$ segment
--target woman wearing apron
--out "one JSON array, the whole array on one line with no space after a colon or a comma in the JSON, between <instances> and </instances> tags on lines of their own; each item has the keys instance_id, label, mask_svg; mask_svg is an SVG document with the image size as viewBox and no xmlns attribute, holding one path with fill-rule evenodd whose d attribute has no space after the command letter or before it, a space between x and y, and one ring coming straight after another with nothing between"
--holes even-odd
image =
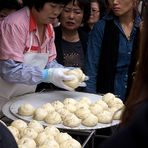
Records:
<instances>
[{"instance_id":1,"label":"woman wearing apron","mask_svg":"<svg viewBox=\"0 0 148 148\"><path fill-rule=\"evenodd\" d=\"M0 109L3 104L7 102L10 98L27 93L34 92L36 88L36 85L42 82L52 83L57 86L67 90L73 90L69 87L63 84L63 80L72 80L74 76L68 76L63 73L68 70L68 69L57 63L55 59L56 57L56 51L54 41L54 32L51 24L54 22L62 10L64 6L69 0L26 0L24 4L27 6L13 13L8 16L1 22L0 31Z\"/></svg>"}]
</instances>

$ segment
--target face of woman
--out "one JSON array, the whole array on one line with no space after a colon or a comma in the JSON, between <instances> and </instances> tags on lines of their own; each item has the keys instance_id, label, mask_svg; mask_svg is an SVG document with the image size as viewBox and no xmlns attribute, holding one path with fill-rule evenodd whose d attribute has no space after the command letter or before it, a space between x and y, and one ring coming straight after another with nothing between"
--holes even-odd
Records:
<instances>
[{"instance_id":1,"label":"face of woman","mask_svg":"<svg viewBox=\"0 0 148 148\"><path fill-rule=\"evenodd\" d=\"M88 24L95 24L100 18L100 13L99 4L96 2L91 2L91 12L90 17L88 21Z\"/></svg>"},{"instance_id":2,"label":"face of woman","mask_svg":"<svg viewBox=\"0 0 148 148\"><path fill-rule=\"evenodd\" d=\"M133 10L135 6L136 0L108 0L109 2L109 4L111 8L116 16L121 16L133 11Z\"/></svg>"},{"instance_id":3,"label":"face of woman","mask_svg":"<svg viewBox=\"0 0 148 148\"><path fill-rule=\"evenodd\" d=\"M71 3L67 4L64 8L61 14L60 20L62 27L68 30L77 30L80 26L82 22L83 18L83 10L81 10L81 9L76 3L75 1L74 5L72 1Z\"/></svg>"},{"instance_id":4,"label":"face of woman","mask_svg":"<svg viewBox=\"0 0 148 148\"><path fill-rule=\"evenodd\" d=\"M45 3L44 7L38 12L39 11L35 11L35 17L36 21L40 24L47 24L52 23L50 24L54 23L57 18L61 12L64 6L63 4L58 4L47 2L49 3Z\"/></svg>"}]
</instances>

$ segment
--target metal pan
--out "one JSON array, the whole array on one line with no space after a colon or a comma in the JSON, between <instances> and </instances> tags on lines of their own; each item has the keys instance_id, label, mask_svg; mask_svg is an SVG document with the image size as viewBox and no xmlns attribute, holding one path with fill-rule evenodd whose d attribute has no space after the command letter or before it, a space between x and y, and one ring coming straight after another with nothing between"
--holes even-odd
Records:
<instances>
[{"instance_id":1,"label":"metal pan","mask_svg":"<svg viewBox=\"0 0 148 148\"><path fill-rule=\"evenodd\" d=\"M62 102L65 98L73 98L78 100L83 97L87 97L93 102L97 101L95 100L101 99L102 96L93 94L80 92L72 91L73 92L67 91L51 91L53 92L38 93L34 93L21 96L14 98L15 101L14 101L10 104L9 109L10 113L16 118L18 118L28 122L32 120L32 117L20 116L18 113L18 109L22 104L29 103L33 105L36 108L48 102L52 102L58 100ZM118 120L114 120L111 124L106 124L98 123L96 126L92 127L88 127L81 125L77 127L73 128L68 127L63 125L64 124L59 124L55 125L57 128L66 129L86 130L97 129L109 127L115 125L119 123L119 121ZM40 121L43 125L47 126L48 124L43 121ZM7 117L7 114L6 115Z\"/></svg>"}]
</instances>

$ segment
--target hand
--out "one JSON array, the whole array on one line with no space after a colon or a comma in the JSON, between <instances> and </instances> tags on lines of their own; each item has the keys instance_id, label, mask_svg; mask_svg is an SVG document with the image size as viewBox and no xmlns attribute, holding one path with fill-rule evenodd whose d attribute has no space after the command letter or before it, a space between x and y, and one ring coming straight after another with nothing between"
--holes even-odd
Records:
<instances>
[{"instance_id":1,"label":"hand","mask_svg":"<svg viewBox=\"0 0 148 148\"><path fill-rule=\"evenodd\" d=\"M67 75L64 73L70 70L66 68L51 68L49 69L44 69L43 72L44 82L52 83L56 86L64 89L72 91L74 89L64 84L64 81L73 80L75 77L72 75Z\"/></svg>"}]
</instances>

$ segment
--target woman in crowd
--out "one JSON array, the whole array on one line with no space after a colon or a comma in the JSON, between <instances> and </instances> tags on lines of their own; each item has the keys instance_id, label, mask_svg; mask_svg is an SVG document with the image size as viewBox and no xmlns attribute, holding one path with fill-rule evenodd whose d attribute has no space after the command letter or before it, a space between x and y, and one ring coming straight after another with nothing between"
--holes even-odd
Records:
<instances>
[{"instance_id":1,"label":"woman in crowd","mask_svg":"<svg viewBox=\"0 0 148 148\"><path fill-rule=\"evenodd\" d=\"M126 106L121 119L121 123L119 129L115 134L105 141L103 143L101 147L99 148L128 148L126 147L133 148L143 148L148 147L147 137L148 133L148 82L148 71L147 67L148 59L148 12L148 0L144 0L144 8L143 12L144 18L143 17L144 22L141 34L140 42L139 63L137 66L137 69L135 77L130 94L125 104L125 106Z\"/></svg>"},{"instance_id":2,"label":"woman in crowd","mask_svg":"<svg viewBox=\"0 0 148 148\"><path fill-rule=\"evenodd\" d=\"M89 36L88 49L86 57L86 73L89 77L87 84L86 91L93 93L104 93L111 92L118 96L124 101L129 90L132 82L132 75L133 71L136 61L136 53L138 48L136 43L138 38L139 26L141 20L139 15L137 11L137 7L139 2L138 0L108 0L109 5L110 9L110 13L98 22L93 28Z\"/></svg>"},{"instance_id":3,"label":"woman in crowd","mask_svg":"<svg viewBox=\"0 0 148 148\"><path fill-rule=\"evenodd\" d=\"M52 25L51 25L55 20L61 12L64 6L70 0L25 0L24 3L25 7L13 13L7 17L1 22L0 33L0 85L0 106L2 106L6 101L12 97L35 91L36 85L42 82L52 83L57 86L63 88L67 90L72 90L71 88L65 85L63 81L68 80L72 80L73 76L69 75L69 76L65 75L65 71L69 70L56 62L56 51L54 41L54 31Z\"/></svg>"},{"instance_id":4,"label":"woman in crowd","mask_svg":"<svg viewBox=\"0 0 148 148\"><path fill-rule=\"evenodd\" d=\"M88 20L89 16L89 11L90 5L89 1L85 0L71 0L64 8L61 14L59 19L60 21L60 26L56 28L55 29L55 43L57 51L57 61L65 66L72 67L79 67L83 69L84 69L84 63L85 51L87 47L87 34L80 29L80 27L84 20Z\"/></svg>"},{"instance_id":5,"label":"woman in crowd","mask_svg":"<svg viewBox=\"0 0 148 148\"><path fill-rule=\"evenodd\" d=\"M90 5L89 1L85 0L70 0L68 4L65 5L63 10L60 16L59 17L60 26L54 28L55 32L55 42L57 54L57 58L56 59L58 62L59 63L67 67L78 67L82 69L84 69L84 63L85 51L87 47L87 34L83 31L80 28L81 24L89 18L89 13ZM37 91L39 91L43 89L55 89L55 86L51 85L53 84L42 83L37 87Z\"/></svg>"},{"instance_id":6,"label":"woman in crowd","mask_svg":"<svg viewBox=\"0 0 148 148\"><path fill-rule=\"evenodd\" d=\"M92 29L95 23L96 23L106 14L106 10L105 3L103 0L92 0L90 1L91 5L91 9L90 16L87 22L83 24L85 25L82 27L84 31L89 33Z\"/></svg>"}]
</instances>

